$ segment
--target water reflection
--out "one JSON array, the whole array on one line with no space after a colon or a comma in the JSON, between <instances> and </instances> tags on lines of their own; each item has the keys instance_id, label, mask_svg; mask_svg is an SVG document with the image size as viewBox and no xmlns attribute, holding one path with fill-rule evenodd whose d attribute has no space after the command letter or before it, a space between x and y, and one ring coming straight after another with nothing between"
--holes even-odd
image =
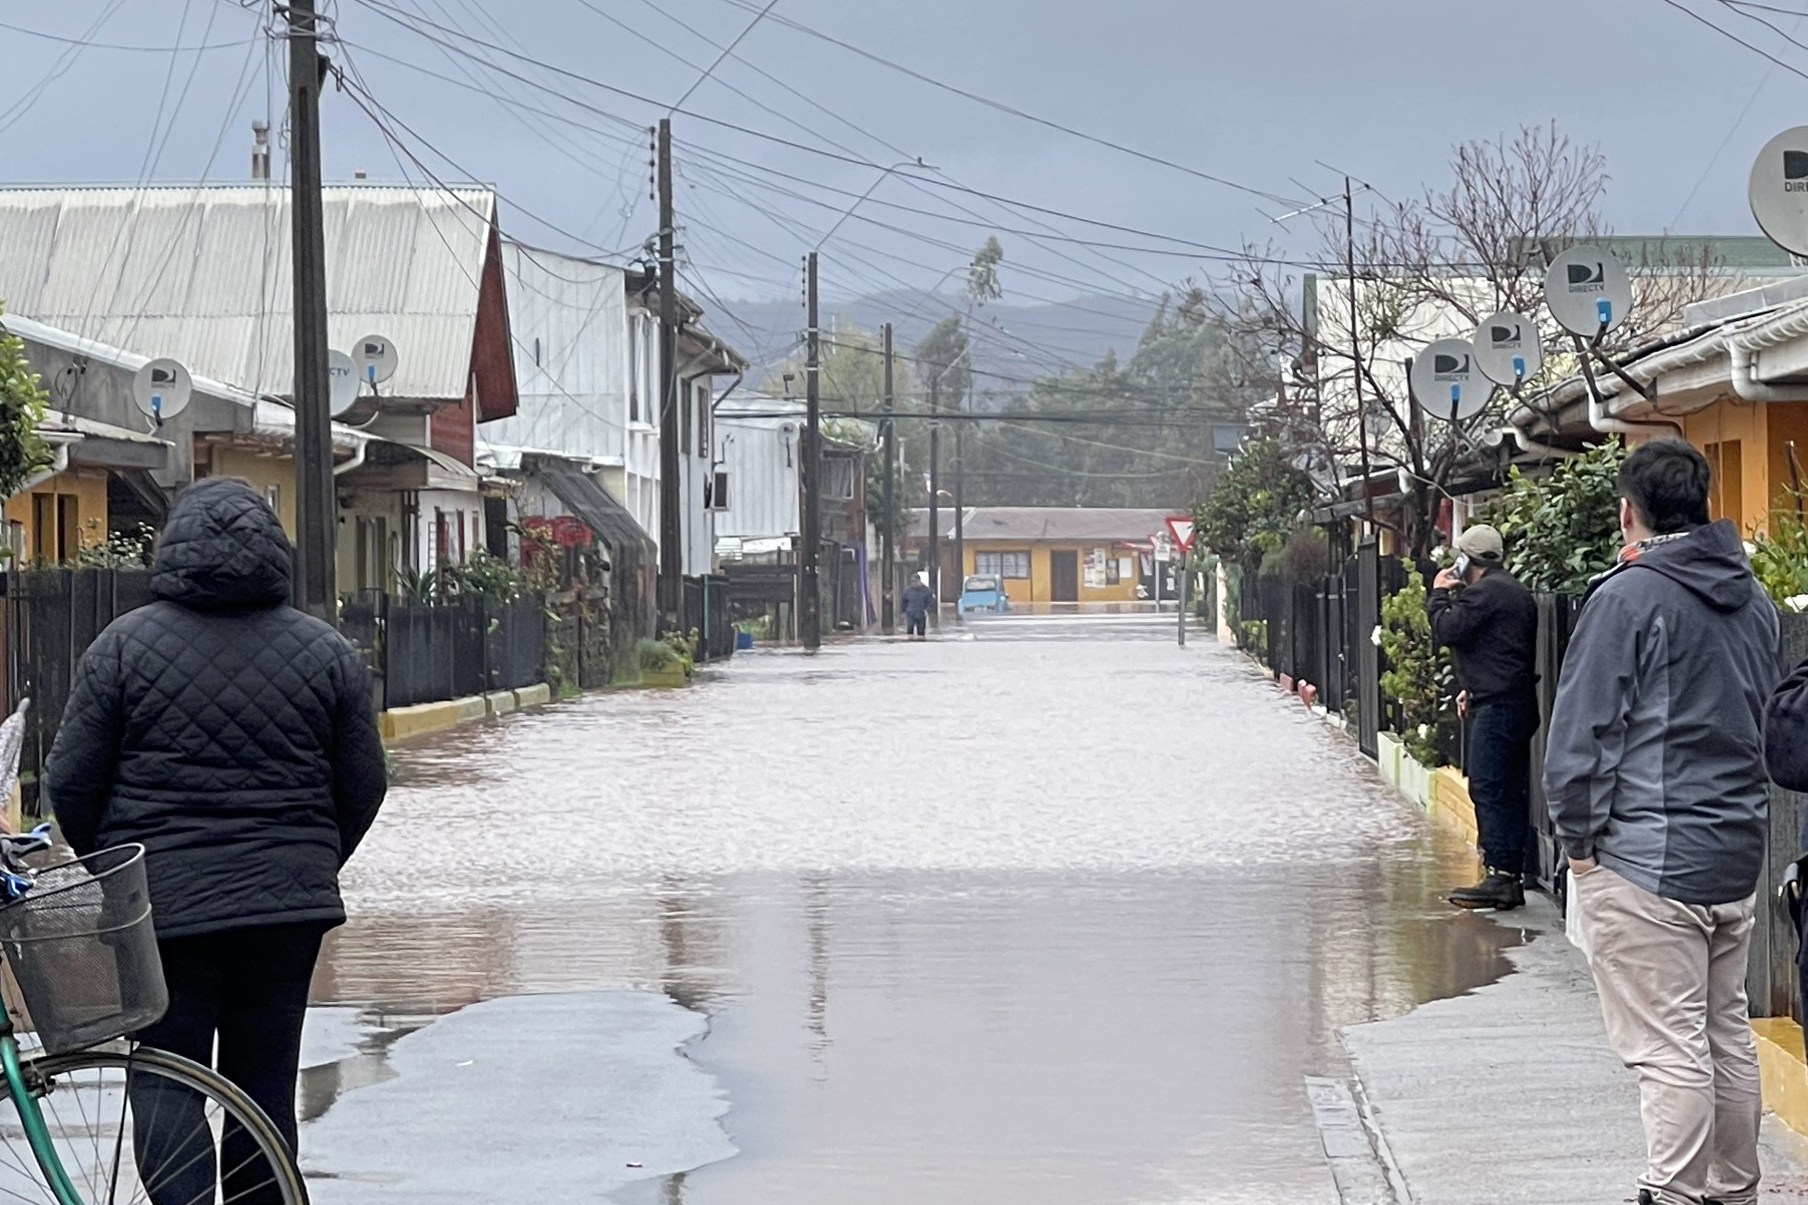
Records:
<instances>
[{"instance_id":1,"label":"water reflection","mask_svg":"<svg viewBox=\"0 0 1808 1205\"><path fill-rule=\"evenodd\" d=\"M1332 1199L1301 1077L1340 1069L1336 1030L1483 984L1503 973L1514 929L1442 905L1441 892L1473 870L1472 856L1393 797L1345 744L1227 655L1122 639L1078 640L844 646L815 661L776 655L741 659L678 702L644 693L594 696L568 707L433 739L402 752L407 777L346 882L353 920L327 942L315 998L420 1018L499 996L608 989L661 993L710 1022L686 1053L727 1089L734 1158L618 1192L617 1201L753 1205L848 1199L875 1202L1315 1201ZM319 1101L381 1068L381 1048L317 1086ZM490 839L503 821L527 835L516 847Z\"/></svg>"}]
</instances>

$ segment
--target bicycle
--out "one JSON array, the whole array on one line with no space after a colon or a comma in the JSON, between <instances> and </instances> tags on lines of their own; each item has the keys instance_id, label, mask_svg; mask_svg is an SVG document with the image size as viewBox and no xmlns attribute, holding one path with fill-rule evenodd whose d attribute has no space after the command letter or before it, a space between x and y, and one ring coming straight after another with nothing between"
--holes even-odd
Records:
<instances>
[{"instance_id":1,"label":"bicycle","mask_svg":"<svg viewBox=\"0 0 1808 1205\"><path fill-rule=\"evenodd\" d=\"M53 1205L207 1205L307 1205L306 1188L292 1153L264 1112L242 1091L208 1067L127 1038L159 1019L169 1003L152 926L143 846L127 845L33 869L25 860L53 848L47 824L23 836L0 835L0 944L43 1050L23 1054L11 1009L0 1010L0 1075L18 1121L0 1125L0 1199Z\"/></svg>"}]
</instances>

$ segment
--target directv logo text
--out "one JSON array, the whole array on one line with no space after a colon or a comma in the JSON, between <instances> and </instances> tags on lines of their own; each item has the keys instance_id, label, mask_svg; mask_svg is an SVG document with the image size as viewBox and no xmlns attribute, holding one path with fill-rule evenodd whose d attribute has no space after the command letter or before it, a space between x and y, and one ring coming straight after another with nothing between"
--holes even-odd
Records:
<instances>
[{"instance_id":1,"label":"directv logo text","mask_svg":"<svg viewBox=\"0 0 1808 1205\"><path fill-rule=\"evenodd\" d=\"M1783 155L1783 192L1788 193L1808 192L1808 151L1792 150L1784 150Z\"/></svg>"},{"instance_id":2,"label":"directv logo text","mask_svg":"<svg viewBox=\"0 0 1808 1205\"><path fill-rule=\"evenodd\" d=\"M1491 346L1496 349L1507 349L1520 347L1522 342L1521 328L1516 324L1512 326L1493 325L1489 330L1489 337Z\"/></svg>"},{"instance_id":3,"label":"directv logo text","mask_svg":"<svg viewBox=\"0 0 1808 1205\"><path fill-rule=\"evenodd\" d=\"M1571 264L1567 266L1567 284L1569 293L1582 293L1597 292L1604 281L1604 263L1596 262L1592 267L1587 264Z\"/></svg>"},{"instance_id":4,"label":"directv logo text","mask_svg":"<svg viewBox=\"0 0 1808 1205\"><path fill-rule=\"evenodd\" d=\"M1438 353L1434 358L1434 379L1439 381L1464 380L1470 375L1470 356L1459 357Z\"/></svg>"}]
</instances>

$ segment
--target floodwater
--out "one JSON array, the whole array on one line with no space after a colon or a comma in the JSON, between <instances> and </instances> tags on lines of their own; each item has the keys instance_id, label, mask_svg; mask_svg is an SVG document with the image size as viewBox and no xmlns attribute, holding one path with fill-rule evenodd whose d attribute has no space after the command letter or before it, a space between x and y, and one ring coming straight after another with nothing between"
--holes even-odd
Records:
<instances>
[{"instance_id":1,"label":"floodwater","mask_svg":"<svg viewBox=\"0 0 1808 1205\"><path fill-rule=\"evenodd\" d=\"M1024 615L953 624L930 642L863 640L820 652L745 652L682 692L613 692L428 738L399 752L403 778L345 881L352 922L331 937L315 989L342 1041L307 1074L303 1150L318 1200L581 1199L697 1205L1186 1202L1334 1202L1301 1077L1340 1070L1336 1031L1500 976L1513 929L1442 906L1438 894L1474 869L1456 842L1392 795L1348 743L1232 654L1200 636L1176 649L1172 614Z\"/></svg>"}]
</instances>

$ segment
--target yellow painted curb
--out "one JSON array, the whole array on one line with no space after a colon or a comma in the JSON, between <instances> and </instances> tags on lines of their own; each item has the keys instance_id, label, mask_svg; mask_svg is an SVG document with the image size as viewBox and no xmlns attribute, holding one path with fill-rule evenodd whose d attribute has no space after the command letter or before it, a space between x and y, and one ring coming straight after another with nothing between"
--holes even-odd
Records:
<instances>
[{"instance_id":1,"label":"yellow painted curb","mask_svg":"<svg viewBox=\"0 0 1808 1205\"><path fill-rule=\"evenodd\" d=\"M1808 1136L1808 1059L1804 1055L1803 1030L1791 1018L1761 1018L1752 1020L1760 1067L1763 1101L1782 1121L1799 1134Z\"/></svg>"},{"instance_id":2,"label":"yellow painted curb","mask_svg":"<svg viewBox=\"0 0 1808 1205\"><path fill-rule=\"evenodd\" d=\"M464 717L463 700L450 700L389 709L379 714L379 732L385 740L405 739L458 724ZM478 705L482 708L482 699L477 699Z\"/></svg>"},{"instance_id":3,"label":"yellow painted curb","mask_svg":"<svg viewBox=\"0 0 1808 1205\"><path fill-rule=\"evenodd\" d=\"M1478 845L1478 833L1473 802L1469 796L1466 777L1453 767L1439 767L1432 775L1431 786L1432 804L1435 810L1442 812L1460 828L1471 845Z\"/></svg>"},{"instance_id":4,"label":"yellow painted curb","mask_svg":"<svg viewBox=\"0 0 1808 1205\"><path fill-rule=\"evenodd\" d=\"M519 705L514 690L501 690L489 694L484 697L490 715L499 716L516 710Z\"/></svg>"},{"instance_id":5,"label":"yellow painted curb","mask_svg":"<svg viewBox=\"0 0 1808 1205\"><path fill-rule=\"evenodd\" d=\"M519 707L526 707L540 705L551 702L552 694L550 686L545 683L538 683L531 686L518 689L514 692Z\"/></svg>"}]
</instances>

